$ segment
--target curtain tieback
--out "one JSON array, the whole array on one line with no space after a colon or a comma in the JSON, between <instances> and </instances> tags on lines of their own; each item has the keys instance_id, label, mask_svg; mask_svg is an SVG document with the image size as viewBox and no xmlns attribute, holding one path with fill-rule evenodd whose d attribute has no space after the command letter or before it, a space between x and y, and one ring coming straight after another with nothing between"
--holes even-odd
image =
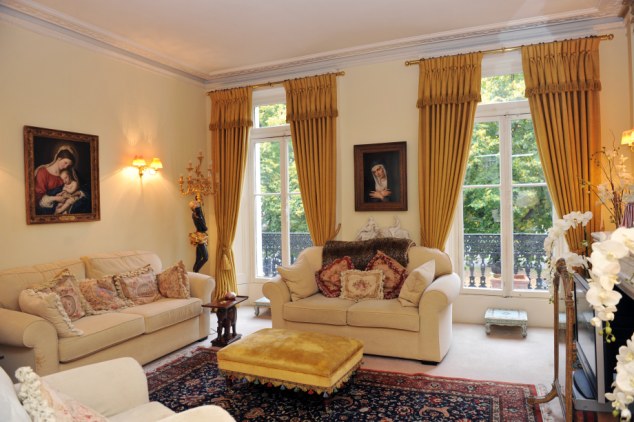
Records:
<instances>
[{"instance_id":1,"label":"curtain tieback","mask_svg":"<svg viewBox=\"0 0 634 422\"><path fill-rule=\"evenodd\" d=\"M222 251L222 264L221 269L224 270L229 270L232 268L231 263L229 256L230 252L229 248L223 248Z\"/></svg>"}]
</instances>

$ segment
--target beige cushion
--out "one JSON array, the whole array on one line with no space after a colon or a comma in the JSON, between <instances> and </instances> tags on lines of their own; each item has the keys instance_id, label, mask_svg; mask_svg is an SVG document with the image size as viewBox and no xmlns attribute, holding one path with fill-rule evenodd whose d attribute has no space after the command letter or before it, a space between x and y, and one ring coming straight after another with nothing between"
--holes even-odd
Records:
<instances>
[{"instance_id":1,"label":"beige cushion","mask_svg":"<svg viewBox=\"0 0 634 422\"><path fill-rule=\"evenodd\" d=\"M361 301L354 304L348 309L347 318L347 324L351 326L396 329L418 332L420 329L420 321L418 309L414 308L401 306L397 299L388 300L384 299L382 300L373 300Z\"/></svg>"},{"instance_id":2,"label":"beige cushion","mask_svg":"<svg viewBox=\"0 0 634 422\"><path fill-rule=\"evenodd\" d=\"M123 273L115 274L114 277L115 285L120 295L130 300L136 305L143 305L157 300L161 298L158 288L155 273L150 264L143 267Z\"/></svg>"},{"instance_id":3,"label":"beige cushion","mask_svg":"<svg viewBox=\"0 0 634 422\"><path fill-rule=\"evenodd\" d=\"M435 262L434 260L430 260L412 271L405 281L401 289L398 299L402 306L411 307L418 307L421 297L424 291L434 280Z\"/></svg>"},{"instance_id":4,"label":"beige cushion","mask_svg":"<svg viewBox=\"0 0 634 422\"><path fill-rule=\"evenodd\" d=\"M302 299L312 295L319 291L315 277L315 271L310 265L307 259L300 257L289 267L279 266L277 269L283 280L289 288L292 300L294 301Z\"/></svg>"},{"instance_id":5,"label":"beige cushion","mask_svg":"<svg viewBox=\"0 0 634 422\"><path fill-rule=\"evenodd\" d=\"M128 314L120 312L115 312L105 313L97 315L87 316L75 322L76 327L85 333L79 337L73 337L60 339L59 344L59 356L60 362L68 362L91 354L138 336L145 332L145 326L143 317L135 314Z\"/></svg>"},{"instance_id":6,"label":"beige cushion","mask_svg":"<svg viewBox=\"0 0 634 422\"><path fill-rule=\"evenodd\" d=\"M79 259L63 259L47 263L34 265L34 268L38 271L42 273L46 280L50 279L52 278L63 270L67 269L78 281L86 278L84 263Z\"/></svg>"},{"instance_id":7,"label":"beige cushion","mask_svg":"<svg viewBox=\"0 0 634 422\"><path fill-rule=\"evenodd\" d=\"M33 287L33 290L38 291L55 293L59 296L65 311L72 322L86 315L85 307L86 309L85 301L77 285L75 278L68 269L64 269L46 282Z\"/></svg>"},{"instance_id":8,"label":"beige cushion","mask_svg":"<svg viewBox=\"0 0 634 422\"><path fill-rule=\"evenodd\" d=\"M434 279L435 279L443 275L451 274L453 271L451 260L447 254L437 249L420 246L414 246L409 249L408 254L409 261L407 267L408 273L410 273L419 266L431 260L435 261Z\"/></svg>"},{"instance_id":9,"label":"beige cushion","mask_svg":"<svg viewBox=\"0 0 634 422\"><path fill-rule=\"evenodd\" d=\"M84 332L75 326L65 311L59 296L56 293L44 291L38 292L31 289L27 289L22 291L19 296L19 306L22 312L38 316L50 322L55 328L59 336L63 338L68 337L81 336Z\"/></svg>"},{"instance_id":10,"label":"beige cushion","mask_svg":"<svg viewBox=\"0 0 634 422\"><path fill-rule=\"evenodd\" d=\"M22 291L32 286L46 281L43 275L33 267L18 267L0 272L0 307L13 310L19 310L18 297Z\"/></svg>"},{"instance_id":11,"label":"beige cushion","mask_svg":"<svg viewBox=\"0 0 634 422\"><path fill-rule=\"evenodd\" d=\"M153 401L132 408L113 416L109 417L109 422L132 422L130 421L139 422L162 421L163 419L174 415L174 412L159 402Z\"/></svg>"},{"instance_id":12,"label":"beige cushion","mask_svg":"<svg viewBox=\"0 0 634 422\"><path fill-rule=\"evenodd\" d=\"M167 268L156 276L158 286L160 294L164 297L186 299L190 297L190 284L186 269L182 260L176 264Z\"/></svg>"},{"instance_id":13,"label":"beige cushion","mask_svg":"<svg viewBox=\"0 0 634 422\"><path fill-rule=\"evenodd\" d=\"M341 273L342 286L340 298L355 301L374 299L383 299L383 282L384 276L382 270L359 271L361 270L348 270Z\"/></svg>"},{"instance_id":14,"label":"beige cushion","mask_svg":"<svg viewBox=\"0 0 634 422\"><path fill-rule=\"evenodd\" d=\"M146 333L150 333L195 317L201 314L202 310L202 302L199 298L179 299L170 299L164 298L157 301L143 305L135 306L121 310L122 313L141 315L144 319Z\"/></svg>"},{"instance_id":15,"label":"beige cushion","mask_svg":"<svg viewBox=\"0 0 634 422\"><path fill-rule=\"evenodd\" d=\"M295 322L303 322L320 324L339 325L346 325L346 313L348 308L354 303L348 300L337 298L327 298L321 294L315 294L300 301L292 302L288 302L283 305L283 316L285 320Z\"/></svg>"},{"instance_id":16,"label":"beige cushion","mask_svg":"<svg viewBox=\"0 0 634 422\"><path fill-rule=\"evenodd\" d=\"M126 272L150 264L155 273L160 273L162 270L162 265L159 257L155 253L147 251L134 250L132 251L122 251L118 252L97 254L81 257L86 269L86 274L84 278L100 278L109 275Z\"/></svg>"}]
</instances>

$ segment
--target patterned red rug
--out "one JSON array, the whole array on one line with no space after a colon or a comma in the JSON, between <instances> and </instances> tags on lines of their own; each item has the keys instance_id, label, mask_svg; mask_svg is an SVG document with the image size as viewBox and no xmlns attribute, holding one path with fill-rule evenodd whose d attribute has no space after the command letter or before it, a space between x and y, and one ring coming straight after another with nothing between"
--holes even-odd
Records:
<instances>
[{"instance_id":1,"label":"patterned red rug","mask_svg":"<svg viewBox=\"0 0 634 422\"><path fill-rule=\"evenodd\" d=\"M231 391L227 389L224 379L217 369L215 352L207 348L198 348L190 356L178 358L147 374L151 400L158 401L177 412L205 404L214 404L223 407L238 421L275 421L284 420L292 422L309 421L452 421L543 422L539 406L528 405L528 398L536 394L535 386L530 385L438 377L421 374L416 375L361 369L354 375L349 383L333 395L326 412L322 397L267 386L246 383L235 385Z\"/></svg>"}]
</instances>

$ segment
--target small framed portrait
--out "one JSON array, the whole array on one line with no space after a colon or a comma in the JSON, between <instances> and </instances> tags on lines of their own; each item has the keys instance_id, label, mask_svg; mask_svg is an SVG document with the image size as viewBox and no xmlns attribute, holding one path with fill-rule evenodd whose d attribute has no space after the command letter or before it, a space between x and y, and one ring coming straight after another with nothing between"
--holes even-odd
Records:
<instances>
[{"instance_id":1,"label":"small framed portrait","mask_svg":"<svg viewBox=\"0 0 634 422\"><path fill-rule=\"evenodd\" d=\"M100 221L99 182L98 149L98 136L29 126L24 126L24 147L27 224L37 224L71 222Z\"/></svg>"},{"instance_id":2,"label":"small framed portrait","mask_svg":"<svg viewBox=\"0 0 634 422\"><path fill-rule=\"evenodd\" d=\"M406 142L393 142L391 143L367 144L354 146L355 206L355 211L407 211L407 193Z\"/></svg>"}]
</instances>

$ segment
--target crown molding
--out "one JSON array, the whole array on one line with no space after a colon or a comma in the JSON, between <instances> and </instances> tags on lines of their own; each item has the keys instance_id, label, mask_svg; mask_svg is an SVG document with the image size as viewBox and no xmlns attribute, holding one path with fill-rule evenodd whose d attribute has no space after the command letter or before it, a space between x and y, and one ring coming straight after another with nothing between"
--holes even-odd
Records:
<instances>
[{"instance_id":1,"label":"crown molding","mask_svg":"<svg viewBox=\"0 0 634 422\"><path fill-rule=\"evenodd\" d=\"M569 13L508 22L503 25L490 25L397 40L338 50L273 62L209 73L196 69L110 33L101 30L27 0L0 0L0 12L65 35L66 39L71 38L81 41L85 45L108 50L130 60L203 83L207 89L217 89L304 76L311 74L340 70L345 68L385 61L410 59L512 46L527 43L547 42L559 39L596 35L599 28L617 24L623 25L627 7L622 0L598 0L598 7Z\"/></svg>"}]
</instances>

